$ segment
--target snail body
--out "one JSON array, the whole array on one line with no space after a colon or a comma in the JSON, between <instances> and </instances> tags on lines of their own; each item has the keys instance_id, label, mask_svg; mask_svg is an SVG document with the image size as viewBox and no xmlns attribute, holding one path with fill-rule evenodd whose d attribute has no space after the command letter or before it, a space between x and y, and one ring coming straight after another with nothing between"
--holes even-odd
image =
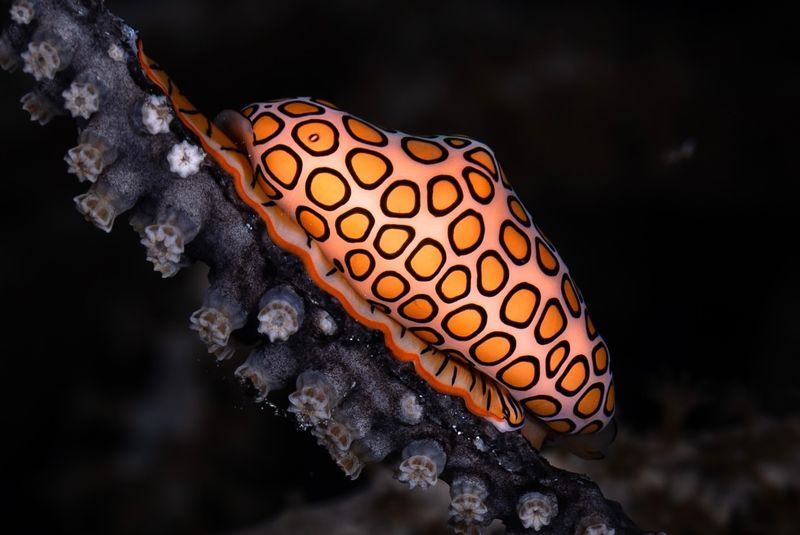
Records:
<instances>
[{"instance_id":1,"label":"snail body","mask_svg":"<svg viewBox=\"0 0 800 535\"><path fill-rule=\"evenodd\" d=\"M166 94L179 120L196 135L207 154L232 176L237 193L263 219L274 243L300 257L315 283L338 299L353 319L383 332L387 346L398 359L412 362L418 374L439 391L461 397L470 411L505 431L522 428L527 413L555 434L591 434L603 430L613 418L615 397L608 350L590 318L583 299L559 254L536 226L487 145L463 136L418 136L382 129L325 101L309 98L294 98L251 104L240 111L226 110L212 122L193 107L161 69L139 47L139 60L148 78Z\"/></svg>"}]
</instances>

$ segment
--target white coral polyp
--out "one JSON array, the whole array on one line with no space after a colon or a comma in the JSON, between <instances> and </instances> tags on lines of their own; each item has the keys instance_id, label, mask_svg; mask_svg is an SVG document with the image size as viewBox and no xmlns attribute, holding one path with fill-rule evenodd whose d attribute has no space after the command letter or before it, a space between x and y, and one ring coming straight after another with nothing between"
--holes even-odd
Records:
<instances>
[{"instance_id":1,"label":"white coral polyp","mask_svg":"<svg viewBox=\"0 0 800 535\"><path fill-rule=\"evenodd\" d=\"M353 434L347 425L333 420L324 420L317 425L311 432L320 440L321 444L343 452L349 450L353 440Z\"/></svg>"},{"instance_id":2,"label":"white coral polyp","mask_svg":"<svg viewBox=\"0 0 800 535\"><path fill-rule=\"evenodd\" d=\"M265 305L260 311L258 315L259 324L258 328L258 332L267 336L272 344L275 340L286 341L290 336L298 331L300 324L298 312L296 308L290 303L284 300L272 300Z\"/></svg>"},{"instance_id":3,"label":"white coral polyp","mask_svg":"<svg viewBox=\"0 0 800 535\"><path fill-rule=\"evenodd\" d=\"M487 519L488 508L484 501L488 495L485 483L474 478L466 477L459 477L454 480L451 486L451 501L449 514L455 523L468 525L475 524L483 524Z\"/></svg>"},{"instance_id":4,"label":"white coral polyp","mask_svg":"<svg viewBox=\"0 0 800 535\"><path fill-rule=\"evenodd\" d=\"M140 242L146 247L147 260L153 263L155 271L161 272L163 278L167 278L176 274L180 268L179 264L184 250L184 236L182 231L176 226L169 224L156 224L145 227L144 236Z\"/></svg>"},{"instance_id":5,"label":"white coral polyp","mask_svg":"<svg viewBox=\"0 0 800 535\"><path fill-rule=\"evenodd\" d=\"M408 484L409 488L413 489L417 487L424 489L428 488L436 484L439 472L436 462L426 455L414 455L407 458L400 464L397 479Z\"/></svg>"},{"instance_id":6,"label":"white coral polyp","mask_svg":"<svg viewBox=\"0 0 800 535\"><path fill-rule=\"evenodd\" d=\"M330 455L342 471L352 480L354 480L358 478L364 466L361 460L351 451L344 451L329 449Z\"/></svg>"},{"instance_id":7,"label":"white coral polyp","mask_svg":"<svg viewBox=\"0 0 800 535\"><path fill-rule=\"evenodd\" d=\"M488 510L482 498L476 494L463 493L456 496L451 500L450 516L454 517L454 521L469 524L479 524L485 521Z\"/></svg>"},{"instance_id":8,"label":"white coral polyp","mask_svg":"<svg viewBox=\"0 0 800 535\"><path fill-rule=\"evenodd\" d=\"M73 118L81 117L88 120L92 115L99 110L99 92L96 85L92 83L88 83L73 82L68 89L62 92L62 96L65 102L65 107L70 113Z\"/></svg>"},{"instance_id":9,"label":"white coral polyp","mask_svg":"<svg viewBox=\"0 0 800 535\"><path fill-rule=\"evenodd\" d=\"M335 320L331 315L331 314L324 310L320 310L317 316L317 325L321 332L327 336L332 336L336 334L338 330L338 326Z\"/></svg>"},{"instance_id":10,"label":"white coral polyp","mask_svg":"<svg viewBox=\"0 0 800 535\"><path fill-rule=\"evenodd\" d=\"M200 148L185 141L172 146L167 156L170 170L178 175L182 178L186 178L198 172L206 154Z\"/></svg>"},{"instance_id":11,"label":"white coral polyp","mask_svg":"<svg viewBox=\"0 0 800 535\"><path fill-rule=\"evenodd\" d=\"M294 413L298 419L302 424L317 424L322 421L327 420L331 418L331 404L330 397L324 387L312 384L300 388L289 395L290 406L288 407L288 411Z\"/></svg>"},{"instance_id":12,"label":"white coral polyp","mask_svg":"<svg viewBox=\"0 0 800 535\"><path fill-rule=\"evenodd\" d=\"M207 346L209 353L215 355L218 361L226 360L232 356L235 350L227 346L232 328L231 321L225 313L215 308L209 307L204 307L194 312L190 318L190 328L198 333L199 337Z\"/></svg>"},{"instance_id":13,"label":"white coral polyp","mask_svg":"<svg viewBox=\"0 0 800 535\"><path fill-rule=\"evenodd\" d=\"M53 79L55 74L61 67L61 59L57 48L52 44L46 41L30 42L27 50L21 53L21 57L23 61L23 72L30 74L38 81L45 79Z\"/></svg>"},{"instance_id":14,"label":"white coral polyp","mask_svg":"<svg viewBox=\"0 0 800 535\"><path fill-rule=\"evenodd\" d=\"M262 371L245 362L235 370L234 374L241 382L249 382L258 393L254 400L258 403L264 401L269 393L269 384L265 376Z\"/></svg>"},{"instance_id":15,"label":"white coral polyp","mask_svg":"<svg viewBox=\"0 0 800 535\"><path fill-rule=\"evenodd\" d=\"M92 191L78 196L73 199L79 212L83 215L85 219L107 233L111 231L116 214L116 210L107 198L98 195Z\"/></svg>"},{"instance_id":16,"label":"white coral polyp","mask_svg":"<svg viewBox=\"0 0 800 535\"><path fill-rule=\"evenodd\" d=\"M517 509L518 515L522 523L524 528L533 528L536 532L540 531L543 526L547 526L558 513L558 506L555 497L537 492L531 492L522 496L518 503Z\"/></svg>"},{"instance_id":17,"label":"white coral polyp","mask_svg":"<svg viewBox=\"0 0 800 535\"><path fill-rule=\"evenodd\" d=\"M201 340L209 346L226 346L228 342L231 331L231 324L229 318L221 311L215 308L203 307L194 312L190 318L190 328L198 333Z\"/></svg>"},{"instance_id":18,"label":"white coral polyp","mask_svg":"<svg viewBox=\"0 0 800 535\"><path fill-rule=\"evenodd\" d=\"M87 143L83 143L70 149L64 159L68 165L68 172L76 175L81 182L87 181L94 183L105 168L104 155L102 149Z\"/></svg>"},{"instance_id":19,"label":"white coral polyp","mask_svg":"<svg viewBox=\"0 0 800 535\"><path fill-rule=\"evenodd\" d=\"M423 415L423 408L416 394L410 392L403 395L400 401L400 415L402 420L407 423L413 425L419 423Z\"/></svg>"},{"instance_id":20,"label":"white coral polyp","mask_svg":"<svg viewBox=\"0 0 800 535\"><path fill-rule=\"evenodd\" d=\"M26 25L33 21L35 13L33 5L27 0L16 0L12 5L9 11L11 17L14 22L21 25Z\"/></svg>"},{"instance_id":21,"label":"white coral polyp","mask_svg":"<svg viewBox=\"0 0 800 535\"><path fill-rule=\"evenodd\" d=\"M36 122L43 126L47 124L52 119L56 112L54 105L50 100L37 92L29 92L23 96L20 100L23 110L27 111L30 115L31 121Z\"/></svg>"},{"instance_id":22,"label":"white coral polyp","mask_svg":"<svg viewBox=\"0 0 800 535\"><path fill-rule=\"evenodd\" d=\"M145 100L141 107L141 115L143 124L148 133L152 135L169 132L169 126L172 120L173 115L167 101L166 96L149 95Z\"/></svg>"},{"instance_id":23,"label":"white coral polyp","mask_svg":"<svg viewBox=\"0 0 800 535\"><path fill-rule=\"evenodd\" d=\"M115 62L122 62L125 60L126 54L122 47L115 43L112 43L109 47L107 51L108 56Z\"/></svg>"}]
</instances>

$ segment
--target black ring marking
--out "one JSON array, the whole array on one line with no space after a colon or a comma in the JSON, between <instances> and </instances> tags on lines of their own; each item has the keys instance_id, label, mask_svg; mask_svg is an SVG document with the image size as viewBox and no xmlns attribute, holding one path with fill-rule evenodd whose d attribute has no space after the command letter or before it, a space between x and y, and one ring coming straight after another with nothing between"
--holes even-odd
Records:
<instances>
[{"instance_id":1,"label":"black ring marking","mask_svg":"<svg viewBox=\"0 0 800 535\"><path fill-rule=\"evenodd\" d=\"M478 146L464 153L464 158L473 163L480 166L493 176L492 177L495 182L498 180L497 173L497 164L496 159L490 150L486 148ZM474 154L482 151L488 155L495 167L495 171L493 172L488 168L484 164L478 160L474 158Z\"/></svg>"},{"instance_id":2,"label":"black ring marking","mask_svg":"<svg viewBox=\"0 0 800 535\"><path fill-rule=\"evenodd\" d=\"M485 228L482 216L476 211L472 209L468 209L462 213L448 225L448 238L452 249L459 257L470 253L477 249L479 245L483 242L485 232ZM469 216L475 216L479 223L479 232L478 237L473 244L466 248L462 249L457 246L455 242L455 228L460 221L468 217Z\"/></svg>"},{"instance_id":3,"label":"black ring marking","mask_svg":"<svg viewBox=\"0 0 800 535\"><path fill-rule=\"evenodd\" d=\"M523 281L510 290L503 300L500 311L501 320L508 325L519 328L525 328L529 326L539 307L541 299L541 294L538 288L531 284ZM525 321L520 322L512 320L506 315L506 309L512 297L520 290L529 290L534 294L536 299L532 311L529 316Z\"/></svg>"},{"instance_id":4,"label":"black ring marking","mask_svg":"<svg viewBox=\"0 0 800 535\"><path fill-rule=\"evenodd\" d=\"M428 209L431 214L438 217L446 215L451 212L460 205L463 199L462 189L454 177L447 175L438 175L429 180L427 184L427 197ZM456 194L456 199L450 206L442 210L434 208L434 200L433 187L440 182L448 182L455 188Z\"/></svg>"},{"instance_id":5,"label":"black ring marking","mask_svg":"<svg viewBox=\"0 0 800 535\"><path fill-rule=\"evenodd\" d=\"M404 265L407 271L414 276L415 279L422 281L429 281L436 277L445 265L447 257L444 247L437 241L430 238L425 238L419 242L419 243L409 255ZM426 246L433 246L440 254L442 259L439 265L431 275L427 276L423 276L417 273L412 267L412 260L419 251Z\"/></svg>"},{"instance_id":6,"label":"black ring marking","mask_svg":"<svg viewBox=\"0 0 800 535\"><path fill-rule=\"evenodd\" d=\"M372 294L376 297L390 303L395 302L402 298L410 292L410 285L403 275L395 271L387 270L376 277L371 286ZM402 291L397 296L390 298L386 298L380 295L377 289L381 281L392 276L402 282Z\"/></svg>"},{"instance_id":7,"label":"black ring marking","mask_svg":"<svg viewBox=\"0 0 800 535\"><path fill-rule=\"evenodd\" d=\"M373 241L373 246L378 253L383 257L389 259L393 259L399 257L413 240L415 236L415 231L413 227L405 225L388 224L382 226L378 231L374 240ZM389 230L401 230L406 232L407 238L405 242L393 253L386 253L380 246L380 241L384 233Z\"/></svg>"},{"instance_id":8,"label":"black ring marking","mask_svg":"<svg viewBox=\"0 0 800 535\"><path fill-rule=\"evenodd\" d=\"M375 260L369 251L362 249L353 249L355 250L348 251L345 256L345 263L349 276L353 279L360 282L366 280L373 273L375 266ZM352 270L350 260L352 256L357 254L364 254L369 260L369 266L362 276L356 276Z\"/></svg>"},{"instance_id":9,"label":"black ring marking","mask_svg":"<svg viewBox=\"0 0 800 535\"><path fill-rule=\"evenodd\" d=\"M552 396L548 395L537 395L521 400L521 402L526 408L526 409L534 414L536 414L533 410L527 407L527 402L535 402L541 400L553 404L555 410L552 415L542 416L545 417L549 417L554 416L562 412L562 405L559 400Z\"/></svg>"},{"instance_id":10,"label":"black ring marking","mask_svg":"<svg viewBox=\"0 0 800 535\"><path fill-rule=\"evenodd\" d=\"M478 273L477 287L481 294L489 297L493 297L502 291L505 287L509 279L509 269L505 262L495 250L488 250L481 254L476 264ZM501 283L493 290L487 290L482 286L483 278L481 273L483 260L488 257L493 257L502 266L503 276Z\"/></svg>"},{"instance_id":11,"label":"black ring marking","mask_svg":"<svg viewBox=\"0 0 800 535\"><path fill-rule=\"evenodd\" d=\"M335 221L335 227L338 235L345 241L349 243L359 243L365 241L369 236L375 223L375 219L369 211L363 208L356 207L340 215ZM365 231L362 237L355 239L348 237L342 230L342 224L345 219L356 214L360 214L366 217L368 221L367 229Z\"/></svg>"},{"instance_id":12,"label":"black ring marking","mask_svg":"<svg viewBox=\"0 0 800 535\"><path fill-rule=\"evenodd\" d=\"M444 316L441 322L442 328L449 336L456 340L463 341L469 340L473 338L485 328L487 321L487 314L484 308L480 306L472 304L467 304L453 310ZM471 310L477 312L480 318L478 327L471 333L465 336L458 335L449 329L448 324L450 320L457 315L468 310Z\"/></svg>"},{"instance_id":13,"label":"black ring marking","mask_svg":"<svg viewBox=\"0 0 800 535\"><path fill-rule=\"evenodd\" d=\"M388 145L388 137L377 127L363 120L353 116L345 115L342 119L344 127L348 134L356 141L368 144L370 145L382 147ZM364 124L373 129L382 139L378 142L374 142L365 140L355 134L350 124L351 121L356 121Z\"/></svg>"},{"instance_id":14,"label":"black ring marking","mask_svg":"<svg viewBox=\"0 0 800 535\"><path fill-rule=\"evenodd\" d=\"M312 201L316 205L325 210L332 211L346 204L351 195L351 190L348 181L335 169L324 167L319 167L311 171L306 179L305 184L306 197ZM312 195L311 188L313 178L322 173L327 173L335 176L341 180L345 191L343 197L338 201L331 205L326 205L322 203Z\"/></svg>"},{"instance_id":15,"label":"black ring marking","mask_svg":"<svg viewBox=\"0 0 800 535\"><path fill-rule=\"evenodd\" d=\"M569 360L570 352L570 344L566 339L558 343L550 349L546 358L546 376L551 379L556 376L565 363ZM556 354L562 347L564 350L564 356L555 368L553 367L552 362Z\"/></svg>"},{"instance_id":16,"label":"black ring marking","mask_svg":"<svg viewBox=\"0 0 800 535\"><path fill-rule=\"evenodd\" d=\"M314 118L296 123L292 130L291 135L295 142L308 153L313 156L324 156L332 154L338 149L339 143L339 131L331 122L321 119ZM330 148L322 150L315 150L309 145L307 141L301 139L299 133L299 129L306 125L317 123L329 127L333 133L333 140Z\"/></svg>"},{"instance_id":17,"label":"black ring marking","mask_svg":"<svg viewBox=\"0 0 800 535\"><path fill-rule=\"evenodd\" d=\"M560 299L556 298L550 298L543 308L535 329L534 334L537 342L541 345L546 345L557 338L566 330L567 324L567 318L561 306ZM555 307L561 318L561 324L558 330L552 335L546 338L540 334L543 322L547 315L547 312L550 307Z\"/></svg>"},{"instance_id":18,"label":"black ring marking","mask_svg":"<svg viewBox=\"0 0 800 535\"><path fill-rule=\"evenodd\" d=\"M535 385L539 381L540 375L540 364L538 359L533 356L524 356L513 359L514 360L497 371L497 378L507 387L514 390L526 391ZM533 365L534 371L532 380L527 384L523 386L514 386L502 377L509 369L522 362L527 362Z\"/></svg>"},{"instance_id":19,"label":"black ring marking","mask_svg":"<svg viewBox=\"0 0 800 535\"><path fill-rule=\"evenodd\" d=\"M474 360L474 361L480 365L486 365L493 366L501 363L508 359L514 352L516 348L516 339L511 335L507 333L498 331L492 331L470 346L469 351L470 355ZM509 344L508 352L503 356L496 360L489 362L483 362L476 356L476 348L488 339L497 337L506 339Z\"/></svg>"},{"instance_id":20,"label":"black ring marking","mask_svg":"<svg viewBox=\"0 0 800 535\"><path fill-rule=\"evenodd\" d=\"M330 230L327 222L325 218L314 210L306 206L298 206L295 212L295 218L298 224L306 233L311 238L318 241L326 241L330 236ZM301 213L308 212L322 221L323 225L323 232L320 237L312 236L310 232L304 228L301 222Z\"/></svg>"},{"instance_id":21,"label":"black ring marking","mask_svg":"<svg viewBox=\"0 0 800 535\"><path fill-rule=\"evenodd\" d=\"M598 412L604 404L605 394L604 384L601 382L596 382L586 389L579 399L575 402L573 411L575 415L585 419L589 418ZM599 387L600 391L600 397L597 406L594 410L587 413L582 413L579 409L580 404L594 388Z\"/></svg>"},{"instance_id":22,"label":"black ring marking","mask_svg":"<svg viewBox=\"0 0 800 535\"><path fill-rule=\"evenodd\" d=\"M578 355L571 359L570 363L556 383L556 389L565 396L572 397L584 387L589 380L590 370L588 360L585 355ZM565 380L575 366L582 366L584 370L583 378L579 386L573 390L569 390L564 387L563 384Z\"/></svg>"},{"instance_id":23,"label":"black ring marking","mask_svg":"<svg viewBox=\"0 0 800 535\"><path fill-rule=\"evenodd\" d=\"M429 139L424 139L418 136L416 137L403 137L401 141L401 145L404 152L412 159L417 162L428 165L439 163L447 159L449 154L446 148L435 142ZM435 146L440 149L442 154L434 159L428 160L420 158L413 154L413 152L409 150L408 145L412 141L417 141L434 145Z\"/></svg>"},{"instance_id":24,"label":"black ring marking","mask_svg":"<svg viewBox=\"0 0 800 535\"><path fill-rule=\"evenodd\" d=\"M316 104L311 103L301 100L290 100L292 101L282 103L278 108L281 112L290 117L303 117L309 115L321 115L325 113L325 109ZM286 108L292 104L297 104L295 103L307 104L305 105L316 107L317 110L307 112L299 113L295 113L287 110Z\"/></svg>"},{"instance_id":25,"label":"black ring marking","mask_svg":"<svg viewBox=\"0 0 800 535\"><path fill-rule=\"evenodd\" d=\"M378 187L392 174L393 170L392 162L384 155L379 152L362 148L357 148L349 151L345 159L345 164L350 174L359 186L367 190L372 190ZM369 184L362 181L356 172L352 162L353 158L360 153L365 153L380 158L385 165L386 169L384 174L373 182Z\"/></svg>"},{"instance_id":26,"label":"black ring marking","mask_svg":"<svg viewBox=\"0 0 800 535\"><path fill-rule=\"evenodd\" d=\"M302 173L302 159L289 147L282 144L271 147L262 153L261 158L263 168L266 172L277 184L286 189L293 189L296 185ZM294 160L296 164L296 170L295 174L290 181L288 185L285 185L270 169L266 162L268 156L273 152L277 151L282 150L291 156Z\"/></svg>"},{"instance_id":27,"label":"black ring marking","mask_svg":"<svg viewBox=\"0 0 800 535\"><path fill-rule=\"evenodd\" d=\"M413 296L407 300L398 307L398 312L401 317L407 320L420 323L427 323L438 314L438 306L428 295L418 294ZM418 319L410 316L404 310L405 307L419 299L425 301L431 308L431 312L426 317Z\"/></svg>"},{"instance_id":28,"label":"black ring marking","mask_svg":"<svg viewBox=\"0 0 800 535\"><path fill-rule=\"evenodd\" d=\"M418 186L415 182L408 180L398 180L389 186L382 195L380 201L380 207L385 214L393 217L402 218L411 218L417 215L420 209L420 191ZM410 212L392 212L388 207L388 198L398 187L406 186L412 189L414 193L414 205Z\"/></svg>"},{"instance_id":29,"label":"black ring marking","mask_svg":"<svg viewBox=\"0 0 800 535\"><path fill-rule=\"evenodd\" d=\"M257 139L256 136L255 130L253 130L253 145L258 145L263 144L278 136L285 128L285 122L278 116L270 112L262 112L250 121L250 122L253 127L258 120L265 116L271 117L278 125L278 126L274 133L262 139Z\"/></svg>"},{"instance_id":30,"label":"black ring marking","mask_svg":"<svg viewBox=\"0 0 800 535\"><path fill-rule=\"evenodd\" d=\"M513 263L517 265L524 265L531 259L531 243L529 237L510 220L506 220L501 224L500 235L500 239L499 239L501 246L506 254ZM510 228L522 237L526 245L526 251L524 256L521 259L514 255L507 245L504 239L505 228Z\"/></svg>"},{"instance_id":31,"label":"black ring marking","mask_svg":"<svg viewBox=\"0 0 800 535\"><path fill-rule=\"evenodd\" d=\"M437 283L435 289L438 297L447 304L452 303L464 297L469 294L471 286L471 272L465 265L456 265L449 268ZM453 271L459 271L465 274L466 278L466 284L463 292L451 298L447 297L442 290L442 286L444 282Z\"/></svg>"},{"instance_id":32,"label":"black ring marking","mask_svg":"<svg viewBox=\"0 0 800 535\"><path fill-rule=\"evenodd\" d=\"M474 200L482 204L486 205L490 204L494 196L495 192L493 181L493 179L477 168L471 166L467 166L462 171L462 176ZM469 177L469 173L476 173L485 179L490 189L489 194L485 197L480 196L475 189Z\"/></svg>"}]
</instances>

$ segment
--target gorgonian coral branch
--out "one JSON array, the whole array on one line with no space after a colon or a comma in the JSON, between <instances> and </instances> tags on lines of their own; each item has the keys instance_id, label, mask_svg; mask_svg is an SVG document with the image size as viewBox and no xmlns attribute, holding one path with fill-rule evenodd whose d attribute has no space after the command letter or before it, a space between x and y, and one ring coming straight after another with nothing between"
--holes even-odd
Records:
<instances>
[{"instance_id":1,"label":"gorgonian coral branch","mask_svg":"<svg viewBox=\"0 0 800 535\"><path fill-rule=\"evenodd\" d=\"M155 269L168 278L190 262L201 261L210 266L210 284L204 304L191 316L191 326L217 358L236 358L235 332L249 324L264 342L244 359L235 375L255 390L257 403L271 397L319 440L348 477L357 478L364 463L385 462L395 465L398 479L420 492L441 478L452 485L451 523L457 532L478 532L494 518L502 519L510 533L642 533L614 502L606 500L591 480L551 467L519 433L501 433L487 421L468 412L460 399L437 393L387 350L379 333L363 327L348 316L336 300L314 285L298 259L270 243L261 220L238 198L228 175L203 153L141 71L137 61L134 31L106 10L101 1L16 0L0 42L0 66L7 70L19 68L33 78L36 87L22 98L23 109L43 125L59 114L73 117L81 133L75 147L66 154L67 170L92 186L74 200L81 215L101 229L109 232L120 215L127 212Z\"/></svg>"}]
</instances>

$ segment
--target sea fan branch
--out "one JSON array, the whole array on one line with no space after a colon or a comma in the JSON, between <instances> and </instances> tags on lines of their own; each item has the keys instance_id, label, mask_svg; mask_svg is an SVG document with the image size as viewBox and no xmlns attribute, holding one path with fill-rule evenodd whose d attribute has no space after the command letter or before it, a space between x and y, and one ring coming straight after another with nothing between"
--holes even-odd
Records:
<instances>
[{"instance_id":1,"label":"sea fan branch","mask_svg":"<svg viewBox=\"0 0 800 535\"><path fill-rule=\"evenodd\" d=\"M517 433L499 433L492 425L468 412L459 398L438 394L387 350L380 335L353 321L335 300L315 286L297 259L271 243L260 220L238 198L227 175L200 151L144 76L136 59L135 32L96 0L43 0L16 2L0 40L0 65L8 71L19 67L35 79L35 88L23 98L23 106L40 124L68 112L76 121L81 135L67 157L71 172L93 184L88 191L74 200L81 214L105 232L127 211L155 268L168 278L189 263L200 261L210 266L210 286L201 309L192 316L192 326L217 358L231 358L235 351L230 342L239 328L265 332L264 341L237 370L237 376L257 392L257 403L270 395L314 435L348 476L356 478L365 462L392 462L401 481L424 488L439 478L454 484L451 521L458 532L474 532L494 518L502 519L510 533L641 533L616 503L606 500L596 485L584 477L554 468ZM287 387L294 392L280 400L269 392Z\"/></svg>"}]
</instances>

